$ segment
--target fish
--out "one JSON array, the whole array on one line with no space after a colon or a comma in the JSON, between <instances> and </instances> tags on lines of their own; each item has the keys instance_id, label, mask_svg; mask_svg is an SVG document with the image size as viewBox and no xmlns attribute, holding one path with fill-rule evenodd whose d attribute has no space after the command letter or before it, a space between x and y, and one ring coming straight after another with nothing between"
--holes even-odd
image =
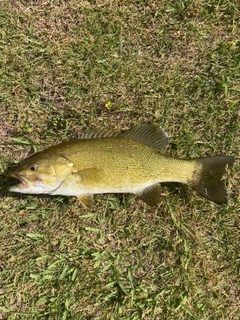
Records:
<instances>
[{"instance_id":1,"label":"fish","mask_svg":"<svg viewBox=\"0 0 240 320\"><path fill-rule=\"evenodd\" d=\"M189 159L180 159L168 156L163 152L169 144L169 137L163 128L149 124L142 124L121 132L105 130L95 130L89 131L79 139L70 140L48 148L25 159L10 175L20 182L16 185L10 187L9 191L27 194L44 194L53 195L76 196L84 207L88 209L93 209L93 194L118 193L132 193L149 205L154 206L158 204L161 198L161 183L176 182L187 185L209 200L219 204L226 204L228 200L224 176L232 166L235 160L234 156L219 155Z\"/></svg>"}]
</instances>

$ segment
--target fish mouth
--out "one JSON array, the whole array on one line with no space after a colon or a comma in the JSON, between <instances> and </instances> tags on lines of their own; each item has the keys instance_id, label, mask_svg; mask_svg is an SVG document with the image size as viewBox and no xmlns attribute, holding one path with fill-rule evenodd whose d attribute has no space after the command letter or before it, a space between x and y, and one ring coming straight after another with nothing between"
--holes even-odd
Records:
<instances>
[{"instance_id":1,"label":"fish mouth","mask_svg":"<svg viewBox=\"0 0 240 320\"><path fill-rule=\"evenodd\" d=\"M27 181L25 180L23 176L20 175L15 173L11 173L10 176L14 178L20 182L13 187L16 187L22 189L24 189L28 187Z\"/></svg>"}]
</instances>

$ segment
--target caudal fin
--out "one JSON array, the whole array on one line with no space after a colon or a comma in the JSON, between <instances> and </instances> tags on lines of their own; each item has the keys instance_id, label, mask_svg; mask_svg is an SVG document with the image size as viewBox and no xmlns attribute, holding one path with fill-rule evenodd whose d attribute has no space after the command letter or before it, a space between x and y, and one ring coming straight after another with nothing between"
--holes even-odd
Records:
<instances>
[{"instance_id":1,"label":"caudal fin","mask_svg":"<svg viewBox=\"0 0 240 320\"><path fill-rule=\"evenodd\" d=\"M196 159L196 169L193 174L193 178L191 182L190 181L190 186L203 196L212 201L219 204L227 204L227 194L224 179L224 175L229 167L230 169L236 159L231 156L214 156L210 157L200 158Z\"/></svg>"}]
</instances>

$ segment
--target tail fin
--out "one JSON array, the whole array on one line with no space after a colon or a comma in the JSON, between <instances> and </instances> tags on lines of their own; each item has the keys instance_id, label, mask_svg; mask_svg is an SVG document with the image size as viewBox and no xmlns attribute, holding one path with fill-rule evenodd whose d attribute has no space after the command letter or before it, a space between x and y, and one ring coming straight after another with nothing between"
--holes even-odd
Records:
<instances>
[{"instance_id":1,"label":"tail fin","mask_svg":"<svg viewBox=\"0 0 240 320\"><path fill-rule=\"evenodd\" d=\"M193 174L193 178L191 182L190 181L190 186L203 196L212 201L219 204L227 204L227 194L223 177L229 167L230 169L236 159L231 156L212 156L214 157L196 158L196 169Z\"/></svg>"}]
</instances>

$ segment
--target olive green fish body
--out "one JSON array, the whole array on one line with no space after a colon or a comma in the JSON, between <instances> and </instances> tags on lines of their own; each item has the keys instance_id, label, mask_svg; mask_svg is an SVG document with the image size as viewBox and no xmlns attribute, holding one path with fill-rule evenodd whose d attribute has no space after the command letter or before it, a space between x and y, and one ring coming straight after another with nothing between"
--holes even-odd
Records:
<instances>
[{"instance_id":1,"label":"olive green fish body","mask_svg":"<svg viewBox=\"0 0 240 320\"><path fill-rule=\"evenodd\" d=\"M136 193L144 188L160 182L175 181L184 183L188 183L191 178L195 163L191 160L179 160L166 157L151 148L136 141L132 141L119 138L108 138L104 139L77 140L72 144L60 145L57 154L61 157L64 153L64 157L68 159L69 163L73 163L72 170L62 187L66 187L68 180L72 180L76 182L72 195L76 195L76 192L93 193L107 193L122 192L126 193L131 192ZM60 190L56 190L55 194L59 194ZM52 151L56 156L56 150ZM95 156L89 157L90 153Z\"/></svg>"},{"instance_id":2,"label":"olive green fish body","mask_svg":"<svg viewBox=\"0 0 240 320\"><path fill-rule=\"evenodd\" d=\"M89 133L82 139L69 141L47 149L25 160L19 168L11 174L22 182L18 185L10 188L10 191L25 193L43 193L60 195L77 196L81 203L89 209L92 205L94 193L134 193L143 200L150 205L155 205L160 199L159 182L178 182L187 184L209 199L218 203L226 203L227 199L224 184L222 177L227 167L233 164L235 158L228 156L220 156L186 160L170 158L162 154L162 150L168 145L168 136L162 128L149 125L142 125L121 133L113 133L102 131Z\"/></svg>"}]
</instances>

